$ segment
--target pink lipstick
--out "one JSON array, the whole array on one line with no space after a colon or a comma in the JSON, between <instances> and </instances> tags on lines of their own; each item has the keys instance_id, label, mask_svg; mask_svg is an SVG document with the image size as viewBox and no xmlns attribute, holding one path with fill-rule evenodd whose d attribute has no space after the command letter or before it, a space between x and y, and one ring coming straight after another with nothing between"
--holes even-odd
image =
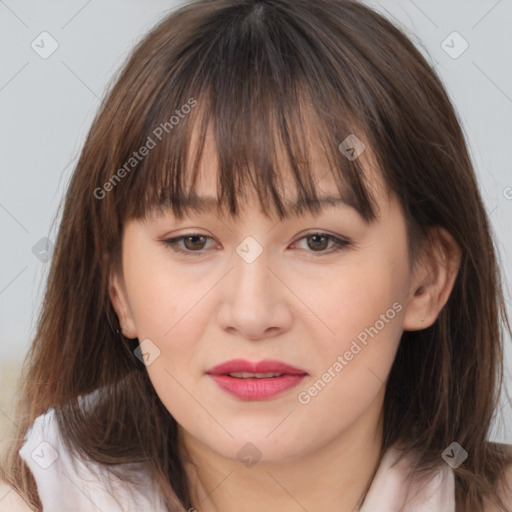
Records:
<instances>
[{"instance_id":1,"label":"pink lipstick","mask_svg":"<svg viewBox=\"0 0 512 512\"><path fill-rule=\"evenodd\" d=\"M267 399L298 385L308 373L304 370L276 360L265 360L255 363L241 359L236 359L225 362L210 369L206 373L210 375L220 388L238 398L245 400L260 400Z\"/></svg>"}]
</instances>

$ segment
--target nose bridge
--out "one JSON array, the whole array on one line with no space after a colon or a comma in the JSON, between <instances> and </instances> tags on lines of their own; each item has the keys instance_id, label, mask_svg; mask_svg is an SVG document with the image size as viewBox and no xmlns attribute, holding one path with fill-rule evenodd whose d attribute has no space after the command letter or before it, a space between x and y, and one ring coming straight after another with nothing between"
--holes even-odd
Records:
<instances>
[{"instance_id":1,"label":"nose bridge","mask_svg":"<svg viewBox=\"0 0 512 512\"><path fill-rule=\"evenodd\" d=\"M272 295L270 281L271 274L268 268L272 263L269 258L270 254L270 250L263 247L254 236L250 235L243 239L236 248L235 265L232 278L233 280L233 291L239 304L248 303L252 303L253 309L262 309L266 302L272 299Z\"/></svg>"},{"instance_id":2,"label":"nose bridge","mask_svg":"<svg viewBox=\"0 0 512 512\"><path fill-rule=\"evenodd\" d=\"M242 240L235 250L234 266L229 278L229 285L226 287L220 319L224 329L236 329L244 338L257 339L267 336L271 332L282 329L290 322L291 316L284 302L285 298L282 294L282 286L270 270L273 265L270 251L262 246L254 236L250 235Z\"/></svg>"}]
</instances>

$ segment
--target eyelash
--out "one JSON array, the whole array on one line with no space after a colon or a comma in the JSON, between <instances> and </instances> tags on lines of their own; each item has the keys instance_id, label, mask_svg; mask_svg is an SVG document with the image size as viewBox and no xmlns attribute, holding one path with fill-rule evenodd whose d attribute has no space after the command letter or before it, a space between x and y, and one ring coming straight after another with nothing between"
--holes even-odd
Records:
<instances>
[{"instance_id":1,"label":"eyelash","mask_svg":"<svg viewBox=\"0 0 512 512\"><path fill-rule=\"evenodd\" d=\"M330 241L334 242L334 247L329 250L317 251L306 251L308 252L317 253L318 256L324 256L338 252L351 245L351 242L326 233L318 232L315 232L304 235L299 240L317 235L326 238ZM189 250L185 250L177 247L178 243L188 237L202 237L210 240L212 237L198 233L190 233L178 237L161 240L161 242L170 247L174 252L190 255L199 256L203 254L204 250L193 251Z\"/></svg>"}]
</instances>

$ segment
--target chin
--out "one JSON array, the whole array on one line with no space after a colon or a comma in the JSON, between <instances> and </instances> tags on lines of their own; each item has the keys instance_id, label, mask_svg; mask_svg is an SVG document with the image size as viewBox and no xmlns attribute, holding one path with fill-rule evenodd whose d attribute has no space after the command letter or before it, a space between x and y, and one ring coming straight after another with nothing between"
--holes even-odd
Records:
<instances>
[{"instance_id":1,"label":"chin","mask_svg":"<svg viewBox=\"0 0 512 512\"><path fill-rule=\"evenodd\" d=\"M250 468L257 463L262 464L266 463L269 464L292 460L300 456L305 451L306 447L299 444L300 436L296 436L284 431L279 433L277 431L267 435L272 430L262 429L239 431L230 431L235 439L225 438L221 442L212 444L208 443L209 447L224 457L240 462Z\"/></svg>"}]
</instances>

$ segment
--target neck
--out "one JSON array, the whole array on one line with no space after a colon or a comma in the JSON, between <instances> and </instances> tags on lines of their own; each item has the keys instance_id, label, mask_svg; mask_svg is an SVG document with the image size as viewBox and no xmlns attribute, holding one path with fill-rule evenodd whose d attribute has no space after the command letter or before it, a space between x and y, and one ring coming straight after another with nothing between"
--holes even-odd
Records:
<instances>
[{"instance_id":1,"label":"neck","mask_svg":"<svg viewBox=\"0 0 512 512\"><path fill-rule=\"evenodd\" d=\"M232 512L242 510L249 512L272 511L321 510L327 512L354 512L359 510L380 462L382 439L382 395L350 427L316 450L296 456L292 459L266 462L262 460L248 468L236 460L224 457L197 440L179 427L180 446L184 447L184 465L187 477L192 506L199 512Z\"/></svg>"}]
</instances>

